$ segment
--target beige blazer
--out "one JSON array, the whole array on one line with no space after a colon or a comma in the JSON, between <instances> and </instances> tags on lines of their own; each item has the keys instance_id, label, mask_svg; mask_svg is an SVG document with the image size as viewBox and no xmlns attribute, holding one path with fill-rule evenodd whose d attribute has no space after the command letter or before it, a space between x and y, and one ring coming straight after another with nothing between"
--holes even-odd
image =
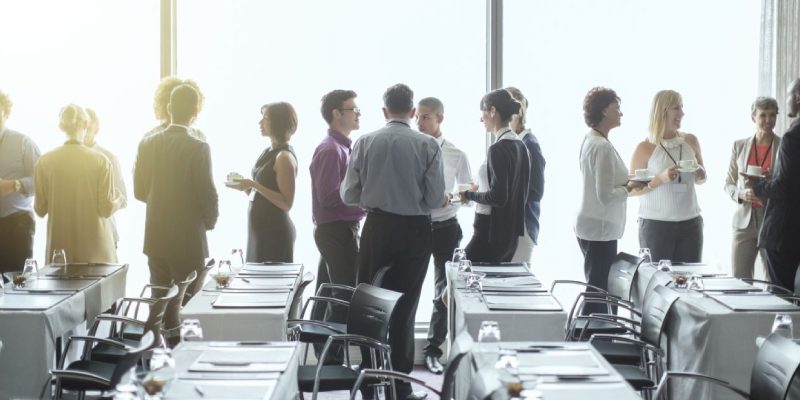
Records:
<instances>
[{"instance_id":1,"label":"beige blazer","mask_svg":"<svg viewBox=\"0 0 800 400\"><path fill-rule=\"evenodd\" d=\"M42 156L35 166L35 184L36 192L34 208L39 217L48 216L46 252L44 262L49 263L53 249L65 249L68 262L117 262L116 251L109 217L120 207L113 181L111 163L104 155L76 142L67 142L66 144Z\"/></svg>"},{"instance_id":2,"label":"beige blazer","mask_svg":"<svg viewBox=\"0 0 800 400\"><path fill-rule=\"evenodd\" d=\"M733 229L743 229L747 228L751 217L752 203L742 201L739 197L740 192L745 190L745 179L738 173L746 171L746 164L752 148L753 136L737 140L733 144L729 168L724 188L732 200L736 202L738 206L733 218ZM774 165L781 139L779 135L774 135L771 151L772 165Z\"/></svg>"}]
</instances>

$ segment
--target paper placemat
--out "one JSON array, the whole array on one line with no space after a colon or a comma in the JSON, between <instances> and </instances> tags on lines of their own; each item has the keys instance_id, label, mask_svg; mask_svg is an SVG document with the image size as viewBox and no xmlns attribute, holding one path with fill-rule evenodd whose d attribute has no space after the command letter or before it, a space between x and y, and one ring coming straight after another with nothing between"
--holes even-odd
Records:
<instances>
[{"instance_id":1,"label":"paper placemat","mask_svg":"<svg viewBox=\"0 0 800 400\"><path fill-rule=\"evenodd\" d=\"M276 274L280 273L289 274L299 274L302 268L302 264L273 263L264 263L254 264L248 263L243 266L241 270L242 272L255 273Z\"/></svg>"},{"instance_id":2,"label":"paper placemat","mask_svg":"<svg viewBox=\"0 0 800 400\"><path fill-rule=\"evenodd\" d=\"M501 295L484 293L483 298L490 310L494 310L547 311L560 311L563 309L556 299L549 295L533 295L529 296L517 295Z\"/></svg>"},{"instance_id":3,"label":"paper placemat","mask_svg":"<svg viewBox=\"0 0 800 400\"><path fill-rule=\"evenodd\" d=\"M63 279L53 279L44 278L38 279L28 280L23 288L13 288L14 291L42 292L53 291L78 291L84 289L98 281L97 279L71 279L67 280Z\"/></svg>"},{"instance_id":4,"label":"paper placemat","mask_svg":"<svg viewBox=\"0 0 800 400\"><path fill-rule=\"evenodd\" d=\"M229 380L209 380L203 381L183 380L179 379L172 382L167 392L164 396L164 399L196 399L200 398L254 400L267 398L267 395L272 392L277 382L276 380L244 381L238 381L233 383Z\"/></svg>"},{"instance_id":5,"label":"paper placemat","mask_svg":"<svg viewBox=\"0 0 800 400\"><path fill-rule=\"evenodd\" d=\"M289 292L222 292L212 304L213 308L279 308L287 306L289 296Z\"/></svg>"},{"instance_id":6,"label":"paper placemat","mask_svg":"<svg viewBox=\"0 0 800 400\"><path fill-rule=\"evenodd\" d=\"M278 363L287 364L295 350L293 347L275 347L277 348L266 347L256 348L251 347L247 348L224 348L206 349L195 362L210 363L232 363L239 362L262 363Z\"/></svg>"},{"instance_id":7,"label":"paper placemat","mask_svg":"<svg viewBox=\"0 0 800 400\"><path fill-rule=\"evenodd\" d=\"M763 290L747 283L737 278L729 277L710 277L702 279L704 288L703 291L734 291L757 292L763 292Z\"/></svg>"},{"instance_id":8,"label":"paper placemat","mask_svg":"<svg viewBox=\"0 0 800 400\"><path fill-rule=\"evenodd\" d=\"M81 278L94 277L96 278L105 277L124 267L124 265L118 264L69 264L65 267L54 268L45 275L51 277Z\"/></svg>"},{"instance_id":9,"label":"paper placemat","mask_svg":"<svg viewBox=\"0 0 800 400\"><path fill-rule=\"evenodd\" d=\"M294 286L296 279L295 277L238 277L234 277L227 289L240 289L244 290L261 289L273 289L277 288L288 289Z\"/></svg>"},{"instance_id":10,"label":"paper placemat","mask_svg":"<svg viewBox=\"0 0 800 400\"><path fill-rule=\"evenodd\" d=\"M710 297L724 306L734 311L799 311L800 307L771 294L764 293L744 294L726 294L706 293L706 296Z\"/></svg>"},{"instance_id":11,"label":"paper placemat","mask_svg":"<svg viewBox=\"0 0 800 400\"><path fill-rule=\"evenodd\" d=\"M6 293L0 297L0 310L45 310L50 308L67 298L73 295L72 293L62 294L49 293L45 294L33 293Z\"/></svg>"}]
</instances>

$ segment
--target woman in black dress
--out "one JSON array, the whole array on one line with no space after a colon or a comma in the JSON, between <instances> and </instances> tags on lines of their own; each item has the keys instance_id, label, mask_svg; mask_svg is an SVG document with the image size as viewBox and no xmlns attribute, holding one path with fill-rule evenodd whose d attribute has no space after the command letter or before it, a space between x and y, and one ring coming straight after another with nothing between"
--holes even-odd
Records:
<instances>
[{"instance_id":1,"label":"woman in black dress","mask_svg":"<svg viewBox=\"0 0 800 400\"><path fill-rule=\"evenodd\" d=\"M251 199L248 218L248 229L247 262L257 263L268 262L293 262L293 250L295 238L295 227L288 214L293 204L295 193L295 180L297 173L297 160L292 147L288 144L297 127L297 118L294 108L287 102L277 102L264 105L261 109L260 129L262 134L270 139L272 145L264 151L258 159L252 171L252 179L242 179L229 186L235 189L242 190L251 195Z\"/></svg>"}]
</instances>

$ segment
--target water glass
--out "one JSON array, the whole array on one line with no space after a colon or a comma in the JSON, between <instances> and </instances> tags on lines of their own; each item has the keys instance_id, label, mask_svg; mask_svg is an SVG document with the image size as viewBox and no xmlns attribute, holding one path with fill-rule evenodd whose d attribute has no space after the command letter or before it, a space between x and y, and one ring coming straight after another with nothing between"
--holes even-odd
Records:
<instances>
[{"instance_id":1,"label":"water glass","mask_svg":"<svg viewBox=\"0 0 800 400\"><path fill-rule=\"evenodd\" d=\"M773 324L772 329L772 333L777 333L791 340L794 337L793 332L793 322L791 316L787 314L776 314Z\"/></svg>"},{"instance_id":2,"label":"water glass","mask_svg":"<svg viewBox=\"0 0 800 400\"><path fill-rule=\"evenodd\" d=\"M481 281L486 275L485 273L477 273L471 272L466 274L465 282L466 288L472 291L481 292L482 288Z\"/></svg>"},{"instance_id":3,"label":"water glass","mask_svg":"<svg viewBox=\"0 0 800 400\"><path fill-rule=\"evenodd\" d=\"M702 278L698 275L693 275L689 278L688 285L688 289L690 290L694 290L699 291L704 290L704 284Z\"/></svg>"},{"instance_id":4,"label":"water glass","mask_svg":"<svg viewBox=\"0 0 800 400\"><path fill-rule=\"evenodd\" d=\"M498 354L498 360L495 365L495 369L516 369L519 365L519 361L517 355L517 351L510 349L505 349L501 348Z\"/></svg>"},{"instance_id":5,"label":"water glass","mask_svg":"<svg viewBox=\"0 0 800 400\"><path fill-rule=\"evenodd\" d=\"M163 393L167 390L169 385L174 378L174 371L171 371L171 375L165 368L157 371L142 371L136 372L134 383L138 389L139 399L146 400L158 400L162 399Z\"/></svg>"},{"instance_id":6,"label":"water glass","mask_svg":"<svg viewBox=\"0 0 800 400\"><path fill-rule=\"evenodd\" d=\"M478 335L478 342L499 342L501 339L501 333L497 321L483 321L479 330Z\"/></svg>"},{"instance_id":7,"label":"water glass","mask_svg":"<svg viewBox=\"0 0 800 400\"><path fill-rule=\"evenodd\" d=\"M192 341L203 341L203 331L200 325L200 321L196 319L185 319L182 323L180 331L181 342Z\"/></svg>"},{"instance_id":8,"label":"water glass","mask_svg":"<svg viewBox=\"0 0 800 400\"><path fill-rule=\"evenodd\" d=\"M238 255L239 262L237 266L239 268L243 267L245 262L242 249L238 248L236 249L232 249L231 254L232 257Z\"/></svg>"},{"instance_id":9,"label":"water glass","mask_svg":"<svg viewBox=\"0 0 800 400\"><path fill-rule=\"evenodd\" d=\"M666 272L671 272L672 270L672 265L671 260L665 259L663 259L659 261L658 266L658 270Z\"/></svg>"},{"instance_id":10,"label":"water glass","mask_svg":"<svg viewBox=\"0 0 800 400\"><path fill-rule=\"evenodd\" d=\"M67 263L66 253L64 249L56 249L52 251L51 261L51 265L58 267L66 267Z\"/></svg>"},{"instance_id":11,"label":"water glass","mask_svg":"<svg viewBox=\"0 0 800 400\"><path fill-rule=\"evenodd\" d=\"M648 264L652 264L652 259L651 252L649 248L640 248L639 251L639 258L641 259Z\"/></svg>"},{"instance_id":12,"label":"water glass","mask_svg":"<svg viewBox=\"0 0 800 400\"><path fill-rule=\"evenodd\" d=\"M29 258L25 260L23 272L29 279L34 276L39 276L38 264L36 260L32 258Z\"/></svg>"},{"instance_id":13,"label":"water glass","mask_svg":"<svg viewBox=\"0 0 800 400\"><path fill-rule=\"evenodd\" d=\"M154 371L165 368L174 368L175 362L170 349L165 347L157 347L152 350L152 354L150 360L150 371Z\"/></svg>"},{"instance_id":14,"label":"water glass","mask_svg":"<svg viewBox=\"0 0 800 400\"><path fill-rule=\"evenodd\" d=\"M459 264L461 260L466 260L466 253L465 249L461 248L456 248L453 253L452 262Z\"/></svg>"},{"instance_id":15,"label":"water glass","mask_svg":"<svg viewBox=\"0 0 800 400\"><path fill-rule=\"evenodd\" d=\"M232 279L233 273L231 268L231 264L230 260L220 260L217 269L216 273L212 274L212 278L215 280L217 289L223 289L227 287Z\"/></svg>"}]
</instances>

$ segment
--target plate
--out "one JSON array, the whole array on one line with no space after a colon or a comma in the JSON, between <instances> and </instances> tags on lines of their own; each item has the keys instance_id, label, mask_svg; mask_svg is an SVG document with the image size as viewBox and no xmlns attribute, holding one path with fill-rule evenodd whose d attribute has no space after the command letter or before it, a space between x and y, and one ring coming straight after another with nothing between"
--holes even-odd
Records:
<instances>
[{"instance_id":1,"label":"plate","mask_svg":"<svg viewBox=\"0 0 800 400\"><path fill-rule=\"evenodd\" d=\"M629 180L635 182L645 183L649 183L651 181L655 178L655 175L652 175L647 177L641 178L637 178L636 176L632 175L630 177L629 175Z\"/></svg>"},{"instance_id":2,"label":"plate","mask_svg":"<svg viewBox=\"0 0 800 400\"><path fill-rule=\"evenodd\" d=\"M692 173L696 172L699 168L699 165L698 167L690 168L678 168L677 171L683 173Z\"/></svg>"},{"instance_id":3,"label":"plate","mask_svg":"<svg viewBox=\"0 0 800 400\"><path fill-rule=\"evenodd\" d=\"M739 172L739 175L746 177L752 178L763 179L767 177L764 175L759 175L749 174L745 172Z\"/></svg>"}]
</instances>

